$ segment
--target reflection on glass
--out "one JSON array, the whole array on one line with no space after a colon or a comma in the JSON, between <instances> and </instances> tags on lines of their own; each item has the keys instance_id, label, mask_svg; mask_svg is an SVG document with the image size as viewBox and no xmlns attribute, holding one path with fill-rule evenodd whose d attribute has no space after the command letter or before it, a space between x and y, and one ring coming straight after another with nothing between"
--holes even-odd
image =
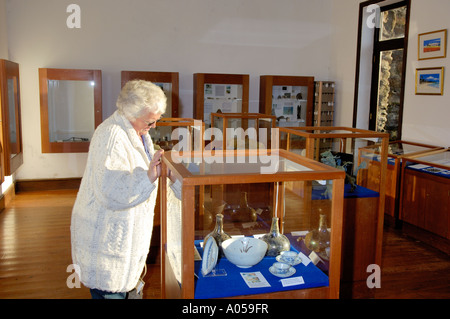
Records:
<instances>
[{"instance_id":1,"label":"reflection on glass","mask_svg":"<svg viewBox=\"0 0 450 319\"><path fill-rule=\"evenodd\" d=\"M10 157L12 158L20 152L20 146L17 142L17 134L16 111L16 96L15 92L17 91L17 78L7 78L8 94L8 99L9 121L10 143Z\"/></svg>"},{"instance_id":2,"label":"reflection on glass","mask_svg":"<svg viewBox=\"0 0 450 319\"><path fill-rule=\"evenodd\" d=\"M95 127L94 118L94 88L95 84L91 81L48 80L48 110L49 132L49 142L72 142L89 141L94 133Z\"/></svg>"},{"instance_id":3,"label":"reflection on glass","mask_svg":"<svg viewBox=\"0 0 450 319\"><path fill-rule=\"evenodd\" d=\"M282 127L297 126L305 126L307 112L308 86L273 86L272 95L272 115L276 116L278 121L278 126Z\"/></svg>"},{"instance_id":4,"label":"reflection on glass","mask_svg":"<svg viewBox=\"0 0 450 319\"><path fill-rule=\"evenodd\" d=\"M399 134L398 130L399 122L400 102L401 98L402 86L401 82L402 78L403 58L403 49L397 49L399 50L382 51L380 57L379 84L378 95L376 131L390 133L390 140L394 140L398 139Z\"/></svg>"},{"instance_id":5,"label":"reflection on glass","mask_svg":"<svg viewBox=\"0 0 450 319\"><path fill-rule=\"evenodd\" d=\"M210 113L241 113L242 111L243 85L221 84L204 84L204 121L210 128L211 120Z\"/></svg>"}]
</instances>

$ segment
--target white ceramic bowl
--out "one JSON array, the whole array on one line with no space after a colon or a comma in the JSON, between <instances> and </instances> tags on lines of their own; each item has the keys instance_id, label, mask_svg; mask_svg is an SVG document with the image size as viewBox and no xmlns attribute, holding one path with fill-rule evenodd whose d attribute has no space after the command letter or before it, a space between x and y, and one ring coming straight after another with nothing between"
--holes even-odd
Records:
<instances>
[{"instance_id":1,"label":"white ceramic bowl","mask_svg":"<svg viewBox=\"0 0 450 319\"><path fill-rule=\"evenodd\" d=\"M225 240L222 244L222 248L225 255L228 260L232 263L241 268L249 268L255 265L261 261L264 257L268 248L267 243L259 239L251 237L237 237Z\"/></svg>"}]
</instances>

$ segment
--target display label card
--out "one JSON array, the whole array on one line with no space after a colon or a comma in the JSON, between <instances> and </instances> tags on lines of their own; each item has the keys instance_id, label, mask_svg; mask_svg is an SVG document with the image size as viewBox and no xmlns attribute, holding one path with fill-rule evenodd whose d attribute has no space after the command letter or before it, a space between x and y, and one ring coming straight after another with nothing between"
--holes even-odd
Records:
<instances>
[{"instance_id":1,"label":"display label card","mask_svg":"<svg viewBox=\"0 0 450 319\"><path fill-rule=\"evenodd\" d=\"M301 276L297 277L294 277L280 280L284 288L285 287L297 285L300 285L305 283L303 277Z\"/></svg>"},{"instance_id":2,"label":"display label card","mask_svg":"<svg viewBox=\"0 0 450 319\"><path fill-rule=\"evenodd\" d=\"M261 272L248 272L246 273L240 273L242 277L248 286L250 288L251 288L272 287L262 274Z\"/></svg>"}]
</instances>

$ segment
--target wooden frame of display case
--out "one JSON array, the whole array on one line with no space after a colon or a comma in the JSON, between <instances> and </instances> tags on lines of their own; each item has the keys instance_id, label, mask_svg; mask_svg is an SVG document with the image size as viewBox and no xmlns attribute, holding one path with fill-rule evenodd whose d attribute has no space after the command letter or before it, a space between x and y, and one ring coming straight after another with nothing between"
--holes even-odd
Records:
<instances>
[{"instance_id":1,"label":"wooden frame of display case","mask_svg":"<svg viewBox=\"0 0 450 319\"><path fill-rule=\"evenodd\" d=\"M1 153L1 182L4 182L4 176L11 176L23 163L22 123L21 114L20 80L19 71L19 64L11 61L0 59L0 115L1 121L0 140L2 148ZM13 88L13 96L9 96L8 80L12 80ZM15 105L9 105L12 100Z\"/></svg>"},{"instance_id":2,"label":"wooden frame of display case","mask_svg":"<svg viewBox=\"0 0 450 319\"><path fill-rule=\"evenodd\" d=\"M372 176L378 185L379 197L356 197L346 193L344 200L343 255L342 282L353 286L351 291L366 295L370 297L371 293L365 284L367 277L367 265L372 264L381 264L384 216L383 211L385 196L384 190L387 162L387 150L389 138L389 134L348 127L325 127L301 127L279 128L281 138L282 132L286 134L287 144L280 142L280 146L291 152L291 135L299 136L305 139L302 147L305 151L304 156L316 160L320 160L320 145L322 139L341 139L340 151L345 153L348 148L346 144L346 139L352 139L352 145L356 139L382 139L382 149L381 156L382 160L378 177ZM363 286L357 283L363 281ZM357 160L360 160L359 152ZM366 185L360 185L372 189Z\"/></svg>"},{"instance_id":3,"label":"wooden frame of display case","mask_svg":"<svg viewBox=\"0 0 450 319\"><path fill-rule=\"evenodd\" d=\"M193 76L193 94L194 116L195 119L199 119L205 122L204 115L204 100L205 92L204 88L205 84L213 84L236 85L242 85L242 108L241 113L248 113L249 105L249 75L243 74L226 74L204 73L195 73Z\"/></svg>"},{"instance_id":4,"label":"wooden frame of display case","mask_svg":"<svg viewBox=\"0 0 450 319\"><path fill-rule=\"evenodd\" d=\"M127 82L131 80L138 79L149 81L155 83L171 83L171 114L166 117L171 118L178 118L179 114L179 72L163 72L141 71L121 71L121 86L123 87Z\"/></svg>"},{"instance_id":5,"label":"wooden frame of display case","mask_svg":"<svg viewBox=\"0 0 450 319\"><path fill-rule=\"evenodd\" d=\"M49 117L49 101L48 94L49 88L48 81L51 80L76 81L91 81L94 85L94 103L93 107L94 123L94 131L102 122L102 75L101 70L70 69L39 68L40 100L41 128L41 137L42 153L75 153L88 152L90 143L90 141L74 141L52 142L50 140Z\"/></svg>"},{"instance_id":6,"label":"wooden frame of display case","mask_svg":"<svg viewBox=\"0 0 450 319\"><path fill-rule=\"evenodd\" d=\"M386 173L386 181L385 186L386 192L385 207L384 212L388 219L394 219L390 223L398 224L399 212L399 205L401 178L401 174L402 158L419 155L434 150L443 149L442 147L434 146L426 144L399 140L389 142L389 146L396 144L406 144L412 146L422 147L427 149L413 151L408 153L400 154L393 154L388 146L387 158L388 162ZM375 152L381 146L377 145L373 145L364 149L369 152L371 149ZM375 172L379 167L375 161L371 167Z\"/></svg>"},{"instance_id":7,"label":"wooden frame of display case","mask_svg":"<svg viewBox=\"0 0 450 319\"><path fill-rule=\"evenodd\" d=\"M215 122L216 118L222 118L223 122L222 129L223 138L222 149L227 149L226 142L227 144L227 132L226 128L228 128L228 123L230 119L236 119L247 120L248 125L248 120L254 120L256 129L260 128L259 125L262 119L270 119L271 121L270 127L271 129L275 128L276 120L275 116L258 113L211 113L211 127L215 127ZM247 125L243 125L242 129L245 131L248 129ZM259 133L257 129L256 133L257 135L257 140L259 140L258 137ZM270 136L270 134L267 134L268 139ZM270 146L266 147L270 149Z\"/></svg>"},{"instance_id":8,"label":"wooden frame of display case","mask_svg":"<svg viewBox=\"0 0 450 319\"><path fill-rule=\"evenodd\" d=\"M233 297L237 298L339 298L339 285L341 257L342 215L344 176L343 172L325 165L283 150L276 150L271 153L312 169L311 171L281 172L274 174L260 174L251 173L206 175L198 174L191 174L184 164L173 160L171 152L166 152L162 159L161 197L162 209L161 214L162 236L161 242L162 262L162 298L180 298L193 299L195 295L194 260L195 218L195 187L206 185L221 185L249 183L273 183L291 181L333 180L331 212L332 212L331 229L330 264L328 286L323 287L276 292L268 294L246 295ZM181 279L182 283L178 282L173 272L165 250L167 243L167 170L182 182L181 215L181 252L182 258ZM232 156L258 154L257 151L218 151L221 155ZM201 158L206 155L196 152L183 154L187 158ZM282 216L283 205L279 205L275 215ZM281 191L279 197L284 196Z\"/></svg>"},{"instance_id":9,"label":"wooden frame of display case","mask_svg":"<svg viewBox=\"0 0 450 319\"><path fill-rule=\"evenodd\" d=\"M399 218L402 222L402 232L432 246L450 255L450 149L441 149L419 154L412 156L403 156L403 166L402 164ZM431 156L442 156L447 158L447 162L443 163L441 159L434 162L430 161ZM430 168L434 170L442 169L446 174L426 171ZM416 164L420 166L414 169L413 168Z\"/></svg>"},{"instance_id":10,"label":"wooden frame of display case","mask_svg":"<svg viewBox=\"0 0 450 319\"><path fill-rule=\"evenodd\" d=\"M307 93L308 95L306 103L307 104L306 111L305 126L311 126L313 122L314 98L314 77L306 76L291 76L269 75L264 75L260 77L260 101L259 112L265 114L272 115L273 95L273 86L298 86L307 87Z\"/></svg>"}]
</instances>

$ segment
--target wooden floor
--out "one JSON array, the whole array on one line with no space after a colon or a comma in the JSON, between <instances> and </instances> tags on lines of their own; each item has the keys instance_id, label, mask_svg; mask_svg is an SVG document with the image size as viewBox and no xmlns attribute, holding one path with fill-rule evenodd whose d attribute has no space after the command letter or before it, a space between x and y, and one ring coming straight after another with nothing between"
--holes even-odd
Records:
<instances>
[{"instance_id":1,"label":"wooden floor","mask_svg":"<svg viewBox=\"0 0 450 319\"><path fill-rule=\"evenodd\" d=\"M25 192L16 194L9 206L0 213L0 299L76 299L91 298L87 288L68 288L67 282L72 283L71 278L72 270L67 268L71 265L70 230L70 216L76 193L72 190L59 190L59 191ZM385 230L381 280L381 288L375 290L375 299L450 299L450 257L421 243L404 236L391 229ZM160 276L159 265L149 265L144 293L145 299L156 299L161 297Z\"/></svg>"}]
</instances>

